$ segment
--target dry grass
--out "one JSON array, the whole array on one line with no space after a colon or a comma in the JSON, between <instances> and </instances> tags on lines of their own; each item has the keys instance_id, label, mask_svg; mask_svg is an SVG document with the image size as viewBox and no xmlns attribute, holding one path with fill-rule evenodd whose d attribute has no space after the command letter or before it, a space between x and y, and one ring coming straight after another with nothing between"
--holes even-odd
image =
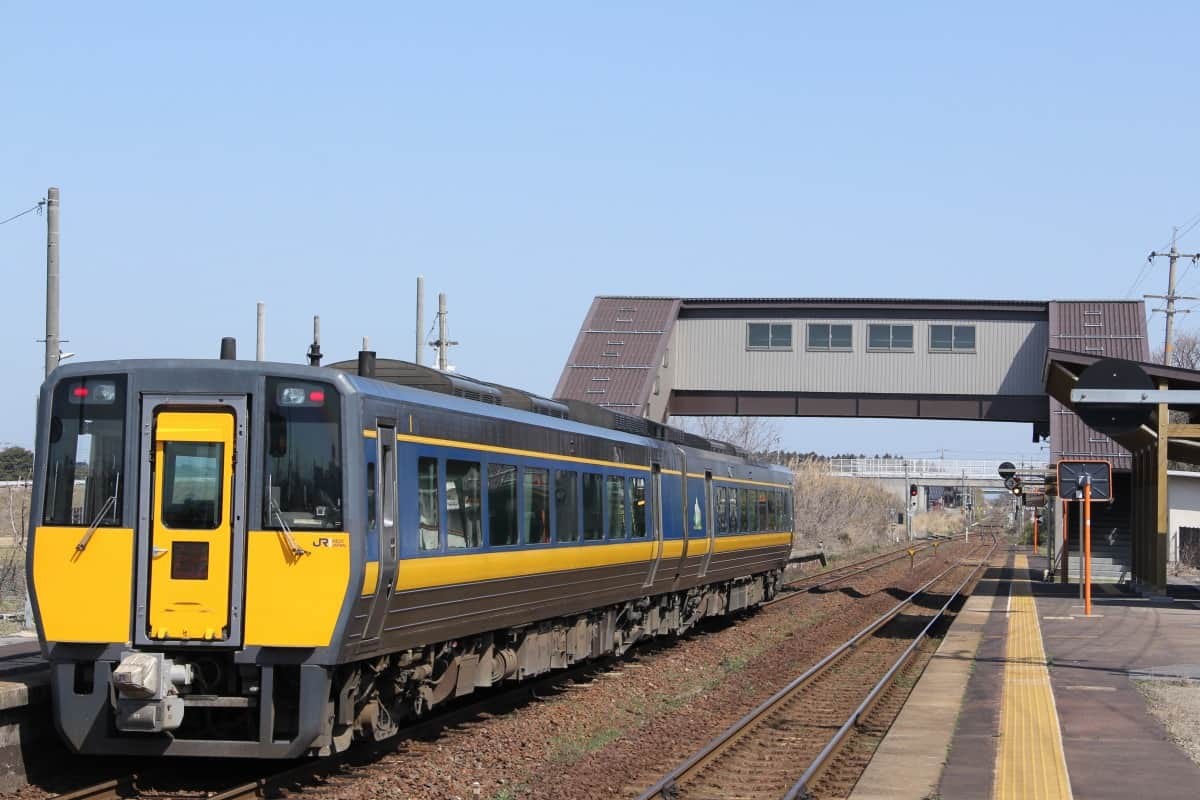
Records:
<instances>
[{"instance_id":1,"label":"dry grass","mask_svg":"<svg viewBox=\"0 0 1200 800\"><path fill-rule=\"evenodd\" d=\"M896 510L903 507L903 501L874 481L833 476L820 461L808 460L790 464L795 476L795 526L798 545L823 543L827 552L837 552L853 549L869 549L891 541Z\"/></svg>"},{"instance_id":2,"label":"dry grass","mask_svg":"<svg viewBox=\"0 0 1200 800\"><path fill-rule=\"evenodd\" d=\"M28 522L30 487L0 487L0 611L14 611L23 606L24 584L25 541Z\"/></svg>"}]
</instances>

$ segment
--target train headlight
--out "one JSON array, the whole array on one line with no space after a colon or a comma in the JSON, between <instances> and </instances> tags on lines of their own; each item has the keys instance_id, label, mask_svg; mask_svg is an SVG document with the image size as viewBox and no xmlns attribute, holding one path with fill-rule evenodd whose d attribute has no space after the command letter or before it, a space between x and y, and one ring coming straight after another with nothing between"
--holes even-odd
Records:
<instances>
[{"instance_id":1,"label":"train headlight","mask_svg":"<svg viewBox=\"0 0 1200 800\"><path fill-rule=\"evenodd\" d=\"M286 385L281 387L278 392L278 402L279 406L300 407L311 407L324 405L325 393L324 389L311 386L295 385Z\"/></svg>"},{"instance_id":2,"label":"train headlight","mask_svg":"<svg viewBox=\"0 0 1200 800\"><path fill-rule=\"evenodd\" d=\"M74 404L97 404L110 405L117 399L117 390L114 382L108 381L106 382L82 382L71 386L69 394L70 402Z\"/></svg>"}]
</instances>

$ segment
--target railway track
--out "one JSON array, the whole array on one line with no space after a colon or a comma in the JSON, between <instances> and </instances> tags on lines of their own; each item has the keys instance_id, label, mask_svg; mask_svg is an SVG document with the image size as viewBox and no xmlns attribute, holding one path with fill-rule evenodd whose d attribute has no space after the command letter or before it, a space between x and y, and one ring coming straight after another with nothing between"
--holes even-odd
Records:
<instances>
[{"instance_id":1,"label":"railway track","mask_svg":"<svg viewBox=\"0 0 1200 800\"><path fill-rule=\"evenodd\" d=\"M783 591L785 595L814 591L840 582L846 579L878 568L932 548L936 549L939 544L949 543L952 539L926 542L875 555L865 559L827 570L814 575L801 577L785 585ZM765 604L768 605L782 599L782 596Z\"/></svg>"},{"instance_id":2,"label":"railway track","mask_svg":"<svg viewBox=\"0 0 1200 800\"><path fill-rule=\"evenodd\" d=\"M263 768L257 774L251 761L221 762L220 768L240 773L222 784L210 774L202 781L206 788L192 788L191 784L201 784L201 778L189 779L188 765L175 764L162 769L154 768L104 781L56 796L56 800L118 800L162 798L169 800L240 800L244 798L281 797L309 788L319 788L329 780L394 750L404 741L433 739L443 730L491 714L502 714L537 697L553 693L569 681L584 681L608 670L621 659L606 658L579 664L486 696L411 725L389 739L369 745L357 745L337 755L290 766L284 770Z\"/></svg>"},{"instance_id":3,"label":"railway track","mask_svg":"<svg viewBox=\"0 0 1200 800\"><path fill-rule=\"evenodd\" d=\"M240 774L223 784L215 781L210 773L204 782L208 788L194 790L185 776L180 775L178 766L166 771L151 769L110 779L58 796L59 800L109 800L137 798L228 800L263 797L280 797L305 789L319 788L330 779L395 749L401 741L435 738L439 731L485 715L513 708L540 694L555 691L557 686L603 672L620 660L607 659L582 664L480 699L408 727L397 736L371 746L357 746L343 754L278 770L264 770L257 775L245 762L238 762L235 768ZM786 586L787 593L764 605L832 585L910 556L908 548L881 554L792 582ZM918 553L936 546L928 542L913 548Z\"/></svg>"},{"instance_id":4,"label":"railway track","mask_svg":"<svg viewBox=\"0 0 1200 800\"><path fill-rule=\"evenodd\" d=\"M997 545L993 541L982 556L983 547L933 578L683 762L640 795L638 800L729 800L733 798L811 798L814 786L862 721L866 720L879 701L886 699L897 675L905 668L932 628L988 562Z\"/></svg>"}]
</instances>

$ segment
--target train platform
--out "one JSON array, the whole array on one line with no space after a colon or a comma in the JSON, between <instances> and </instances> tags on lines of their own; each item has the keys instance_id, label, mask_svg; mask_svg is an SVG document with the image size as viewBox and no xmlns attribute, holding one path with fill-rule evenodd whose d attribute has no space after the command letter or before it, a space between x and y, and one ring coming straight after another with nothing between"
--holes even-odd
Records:
<instances>
[{"instance_id":1,"label":"train platform","mask_svg":"<svg viewBox=\"0 0 1200 800\"><path fill-rule=\"evenodd\" d=\"M40 653L35 635L22 633L12 636L0 637L0 792L14 791L24 785L28 767L34 751L53 736L48 709L49 699L49 671Z\"/></svg>"},{"instance_id":2,"label":"train platform","mask_svg":"<svg viewBox=\"0 0 1200 800\"><path fill-rule=\"evenodd\" d=\"M1151 714L1137 682L1158 680L1194 682L1200 691L1200 598L1184 591L1171 598L1144 598L1107 587L1094 590L1092 616L1085 616L1077 587L1042 582L1045 561L1025 549L1009 553L1005 567L991 567L963 608L852 795L852 800L902 799L979 800L1078 798L1101 800L1142 796L1165 800L1192 800L1200 795L1200 771Z\"/></svg>"}]
</instances>

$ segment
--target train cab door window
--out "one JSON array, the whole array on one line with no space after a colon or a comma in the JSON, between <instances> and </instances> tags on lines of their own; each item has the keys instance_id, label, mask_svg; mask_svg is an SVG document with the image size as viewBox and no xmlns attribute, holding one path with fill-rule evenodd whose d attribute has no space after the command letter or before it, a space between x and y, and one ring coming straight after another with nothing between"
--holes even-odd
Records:
<instances>
[{"instance_id":1,"label":"train cab door window","mask_svg":"<svg viewBox=\"0 0 1200 800\"><path fill-rule=\"evenodd\" d=\"M90 376L58 383L52 401L47 453L45 491L42 521L45 525L113 527L121 525L125 480L125 378L121 376Z\"/></svg>"},{"instance_id":2,"label":"train cab door window","mask_svg":"<svg viewBox=\"0 0 1200 800\"><path fill-rule=\"evenodd\" d=\"M481 547L482 542L481 503L481 471L479 463L456 460L447 460L445 489L447 520L447 549L468 549Z\"/></svg>"},{"instance_id":3,"label":"train cab door window","mask_svg":"<svg viewBox=\"0 0 1200 800\"><path fill-rule=\"evenodd\" d=\"M536 468L524 468L522 482L522 541L527 544L543 544L550 542L549 501L549 470Z\"/></svg>"},{"instance_id":4,"label":"train cab door window","mask_svg":"<svg viewBox=\"0 0 1200 800\"><path fill-rule=\"evenodd\" d=\"M595 473L583 472L582 476L583 512L583 539L588 540L599 540L603 538L604 532L603 522L604 518L603 485L602 476Z\"/></svg>"},{"instance_id":5,"label":"train cab door window","mask_svg":"<svg viewBox=\"0 0 1200 800\"><path fill-rule=\"evenodd\" d=\"M418 524L419 550L423 552L436 551L440 545L440 511L438 493L438 460L430 457L419 457L418 462L418 507L419 519Z\"/></svg>"},{"instance_id":6,"label":"train cab door window","mask_svg":"<svg viewBox=\"0 0 1200 800\"><path fill-rule=\"evenodd\" d=\"M517 520L518 516L517 499L517 467L513 465L490 463L487 468L488 476L488 497L489 545L494 546L504 546L515 545L518 541Z\"/></svg>"},{"instance_id":7,"label":"train cab door window","mask_svg":"<svg viewBox=\"0 0 1200 800\"><path fill-rule=\"evenodd\" d=\"M645 538L647 534L645 479L640 477L633 477L631 481L631 534L633 538Z\"/></svg>"},{"instance_id":8,"label":"train cab door window","mask_svg":"<svg viewBox=\"0 0 1200 800\"><path fill-rule=\"evenodd\" d=\"M571 470L556 470L554 491L555 497L555 516L557 542L575 542L579 540L580 526L579 519L580 513L578 472Z\"/></svg>"},{"instance_id":9,"label":"train cab door window","mask_svg":"<svg viewBox=\"0 0 1200 800\"><path fill-rule=\"evenodd\" d=\"M607 527L607 539L623 539L627 537L626 522L626 506L625 479L618 476L605 476L605 500Z\"/></svg>"},{"instance_id":10,"label":"train cab door window","mask_svg":"<svg viewBox=\"0 0 1200 800\"><path fill-rule=\"evenodd\" d=\"M167 528L199 530L211 530L217 528L221 521L222 480L221 473L223 447L222 443L180 442L165 442L160 467L164 472L163 476L161 521Z\"/></svg>"},{"instance_id":11,"label":"train cab door window","mask_svg":"<svg viewBox=\"0 0 1200 800\"><path fill-rule=\"evenodd\" d=\"M749 490L745 488L739 488L737 491L738 507L738 533L745 533L751 530L750 514L751 510L750 495Z\"/></svg>"}]
</instances>

